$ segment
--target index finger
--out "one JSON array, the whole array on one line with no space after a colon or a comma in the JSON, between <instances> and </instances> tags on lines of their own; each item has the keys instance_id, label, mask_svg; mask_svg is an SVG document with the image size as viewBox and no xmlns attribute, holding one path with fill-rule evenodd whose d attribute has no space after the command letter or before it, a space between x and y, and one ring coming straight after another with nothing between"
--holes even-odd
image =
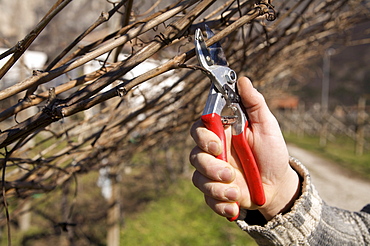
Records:
<instances>
[{"instance_id":1,"label":"index finger","mask_svg":"<svg viewBox=\"0 0 370 246\"><path fill-rule=\"evenodd\" d=\"M204 151L215 156L216 156L222 153L221 141L217 135L205 127L201 120L198 120L192 125L190 133L196 144Z\"/></svg>"}]
</instances>

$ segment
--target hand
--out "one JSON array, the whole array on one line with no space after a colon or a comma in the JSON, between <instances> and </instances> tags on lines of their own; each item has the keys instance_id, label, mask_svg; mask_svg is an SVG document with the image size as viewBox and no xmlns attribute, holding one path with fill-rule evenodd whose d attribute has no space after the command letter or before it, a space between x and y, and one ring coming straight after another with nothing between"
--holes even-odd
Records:
<instances>
[{"instance_id":1,"label":"hand","mask_svg":"<svg viewBox=\"0 0 370 246\"><path fill-rule=\"evenodd\" d=\"M221 145L220 139L212 132L206 129L201 121L197 121L193 126L191 130L191 134L197 145L192 151L190 155L190 161L196 169L193 175L193 184L204 193L206 202L216 213L226 217L235 217L238 213L237 201L240 207L251 210L258 209L268 221L278 213L288 211L299 194L299 179L297 173L289 166L289 156L288 151L277 121L268 108L263 96L258 91L254 89L249 79L243 77L238 80L238 87L240 96L249 118L250 126L246 133L246 138L253 152L258 165L266 198L266 203L260 207L252 203L244 175L237 156L231 144L231 127L225 129L227 140L227 150L228 162L220 160L215 157L223 151Z\"/></svg>"}]
</instances>

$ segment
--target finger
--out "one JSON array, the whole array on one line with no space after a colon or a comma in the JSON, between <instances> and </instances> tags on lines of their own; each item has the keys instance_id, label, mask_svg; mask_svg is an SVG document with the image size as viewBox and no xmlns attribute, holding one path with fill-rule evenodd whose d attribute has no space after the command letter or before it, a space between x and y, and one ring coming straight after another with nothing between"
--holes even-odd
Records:
<instances>
[{"instance_id":1,"label":"finger","mask_svg":"<svg viewBox=\"0 0 370 246\"><path fill-rule=\"evenodd\" d=\"M225 202L233 202L238 200L240 196L240 192L239 188L235 185L233 184L228 184L219 182L215 182L202 175L202 174L196 171L195 171L193 175L193 184L202 192L207 196L211 197L217 200Z\"/></svg>"},{"instance_id":2,"label":"finger","mask_svg":"<svg viewBox=\"0 0 370 246\"><path fill-rule=\"evenodd\" d=\"M222 149L221 142L219 138L216 134L209 130L204 127L203 123L199 120L200 121L195 122L191 128L191 132L190 130L191 135L195 142L202 150L215 156L219 155L222 153Z\"/></svg>"},{"instance_id":3,"label":"finger","mask_svg":"<svg viewBox=\"0 0 370 246\"><path fill-rule=\"evenodd\" d=\"M207 196L205 196L205 200L207 204L213 211L222 216L227 217L235 217L239 212L239 208L236 202L225 202L219 201L211 197Z\"/></svg>"},{"instance_id":4,"label":"finger","mask_svg":"<svg viewBox=\"0 0 370 246\"><path fill-rule=\"evenodd\" d=\"M262 94L257 91L253 86L250 80L245 77L241 77L238 81L238 92L242 100L242 102L248 114L249 120L254 123L266 122L267 120L271 120L270 118L272 115L270 111Z\"/></svg>"},{"instance_id":5,"label":"finger","mask_svg":"<svg viewBox=\"0 0 370 246\"><path fill-rule=\"evenodd\" d=\"M235 172L229 163L218 159L212 155L206 153L198 147L196 147L191 151L189 160L190 159L191 164L197 169L197 171L206 177L214 181L218 181L226 183L232 182L235 178Z\"/></svg>"}]
</instances>

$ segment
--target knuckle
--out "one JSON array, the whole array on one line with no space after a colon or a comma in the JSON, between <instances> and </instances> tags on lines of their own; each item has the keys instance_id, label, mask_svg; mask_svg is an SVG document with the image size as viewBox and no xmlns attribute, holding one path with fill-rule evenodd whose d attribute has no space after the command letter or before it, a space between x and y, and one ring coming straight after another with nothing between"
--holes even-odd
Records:
<instances>
[{"instance_id":1,"label":"knuckle","mask_svg":"<svg viewBox=\"0 0 370 246\"><path fill-rule=\"evenodd\" d=\"M194 166L195 162L197 158L197 155L199 152L197 147L195 147L195 149L194 147L190 153L189 158L190 163Z\"/></svg>"},{"instance_id":2,"label":"knuckle","mask_svg":"<svg viewBox=\"0 0 370 246\"><path fill-rule=\"evenodd\" d=\"M198 171L194 171L192 178L192 181L193 185L199 189L199 185L198 183L199 177L199 173Z\"/></svg>"},{"instance_id":3,"label":"knuckle","mask_svg":"<svg viewBox=\"0 0 370 246\"><path fill-rule=\"evenodd\" d=\"M197 144L202 150L207 151L207 141L205 141L204 137L206 133L207 130L204 128L197 128L196 131L197 138L196 142Z\"/></svg>"}]
</instances>

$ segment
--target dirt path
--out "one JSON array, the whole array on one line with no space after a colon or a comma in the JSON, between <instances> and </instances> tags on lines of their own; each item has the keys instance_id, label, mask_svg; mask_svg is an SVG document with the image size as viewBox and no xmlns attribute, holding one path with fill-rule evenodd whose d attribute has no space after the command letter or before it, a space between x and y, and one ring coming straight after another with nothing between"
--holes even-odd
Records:
<instances>
[{"instance_id":1,"label":"dirt path","mask_svg":"<svg viewBox=\"0 0 370 246\"><path fill-rule=\"evenodd\" d=\"M330 205L354 211L362 210L360 209L370 202L370 181L364 180L354 175L349 171L339 166L332 162L320 157L316 156L309 152L292 145L287 145L291 156L295 157L301 161L309 170L314 184L322 198Z\"/></svg>"}]
</instances>

